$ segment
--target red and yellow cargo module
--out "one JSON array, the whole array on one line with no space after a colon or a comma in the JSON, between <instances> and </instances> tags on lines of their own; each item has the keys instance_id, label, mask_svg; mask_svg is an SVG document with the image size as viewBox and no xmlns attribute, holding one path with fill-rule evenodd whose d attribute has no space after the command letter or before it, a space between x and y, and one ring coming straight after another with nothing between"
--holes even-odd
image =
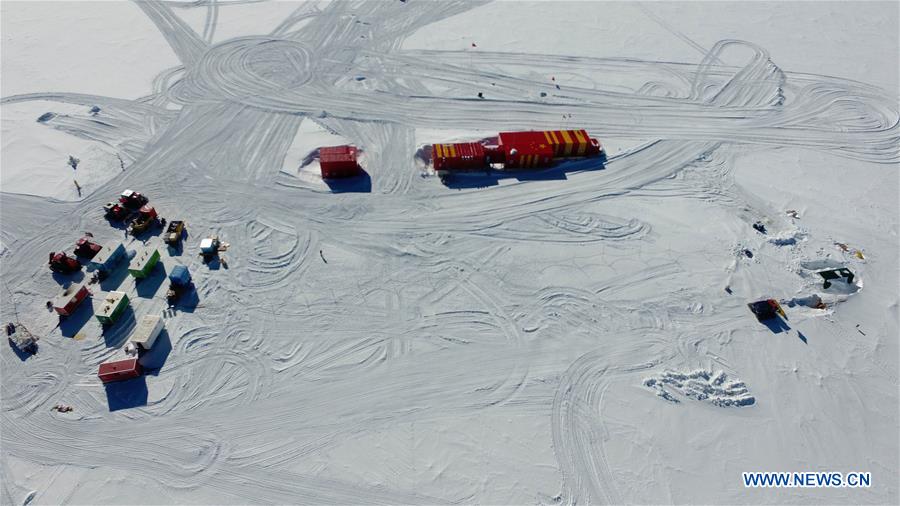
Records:
<instances>
[{"instance_id":1,"label":"red and yellow cargo module","mask_svg":"<svg viewBox=\"0 0 900 506\"><path fill-rule=\"evenodd\" d=\"M566 130L523 132L503 132L499 134L500 144L514 144L527 142L539 144L544 143L550 146L553 152L552 158L568 158L594 156L600 153L602 149L600 143L596 139L590 138L585 130Z\"/></svg>"},{"instance_id":2,"label":"red and yellow cargo module","mask_svg":"<svg viewBox=\"0 0 900 506\"><path fill-rule=\"evenodd\" d=\"M549 166L553 163L554 151L552 146L545 139L542 132L503 132L498 135L499 149L503 152L505 159L504 168L536 168Z\"/></svg>"},{"instance_id":3,"label":"red and yellow cargo module","mask_svg":"<svg viewBox=\"0 0 900 506\"><path fill-rule=\"evenodd\" d=\"M436 173L440 175L452 171L474 171L486 169L487 165L484 146L476 142L470 143L440 144L432 144L432 157L433 167Z\"/></svg>"}]
</instances>

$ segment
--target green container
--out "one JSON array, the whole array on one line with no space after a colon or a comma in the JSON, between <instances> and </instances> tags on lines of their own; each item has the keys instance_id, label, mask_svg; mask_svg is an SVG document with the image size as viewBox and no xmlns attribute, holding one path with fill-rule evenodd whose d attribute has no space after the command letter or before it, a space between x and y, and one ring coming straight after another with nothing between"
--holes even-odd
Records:
<instances>
[{"instance_id":1,"label":"green container","mask_svg":"<svg viewBox=\"0 0 900 506\"><path fill-rule=\"evenodd\" d=\"M100 307L94 315L102 325L111 325L119 318L129 304L128 296L123 292L118 292L112 291L103 300Z\"/></svg>"},{"instance_id":2,"label":"green container","mask_svg":"<svg viewBox=\"0 0 900 506\"><path fill-rule=\"evenodd\" d=\"M129 264L129 273L134 277L140 279L148 276L160 259L160 255L158 250L154 248L150 248L144 250L135 256Z\"/></svg>"}]
</instances>

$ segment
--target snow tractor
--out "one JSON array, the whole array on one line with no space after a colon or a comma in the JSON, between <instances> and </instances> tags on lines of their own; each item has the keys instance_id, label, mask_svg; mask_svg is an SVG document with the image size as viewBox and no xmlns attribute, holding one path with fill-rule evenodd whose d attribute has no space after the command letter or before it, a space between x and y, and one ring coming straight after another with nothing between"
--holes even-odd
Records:
<instances>
[{"instance_id":1,"label":"snow tractor","mask_svg":"<svg viewBox=\"0 0 900 506\"><path fill-rule=\"evenodd\" d=\"M164 236L165 243L176 248L178 246L182 239L184 231L184 222L179 220L174 220L169 223Z\"/></svg>"},{"instance_id":2,"label":"snow tractor","mask_svg":"<svg viewBox=\"0 0 900 506\"><path fill-rule=\"evenodd\" d=\"M140 209L140 208L148 203L148 198L138 192L130 190L125 190L121 195L119 199L119 203L128 208L134 210Z\"/></svg>"},{"instance_id":3,"label":"snow tractor","mask_svg":"<svg viewBox=\"0 0 900 506\"><path fill-rule=\"evenodd\" d=\"M86 235L77 241L74 253L77 257L82 257L91 260L98 254L103 247L99 244L91 241L92 237Z\"/></svg>"},{"instance_id":4,"label":"snow tractor","mask_svg":"<svg viewBox=\"0 0 900 506\"><path fill-rule=\"evenodd\" d=\"M111 221L126 221L133 215L133 211L121 204L116 202L108 202L104 207L104 214L107 219Z\"/></svg>"},{"instance_id":5,"label":"snow tractor","mask_svg":"<svg viewBox=\"0 0 900 506\"><path fill-rule=\"evenodd\" d=\"M154 207L148 205L144 205L140 209L137 216L128 226L129 233L133 235L137 235L144 232L159 222L158 215Z\"/></svg>"},{"instance_id":6,"label":"snow tractor","mask_svg":"<svg viewBox=\"0 0 900 506\"><path fill-rule=\"evenodd\" d=\"M80 262L76 259L68 256L63 252L50 252L48 263L51 271L63 274L68 274L76 272L80 270L82 266Z\"/></svg>"},{"instance_id":7,"label":"snow tractor","mask_svg":"<svg viewBox=\"0 0 900 506\"><path fill-rule=\"evenodd\" d=\"M747 304L759 322L762 322L776 318L779 315L786 319L785 313L779 302L773 299L768 299Z\"/></svg>"}]
</instances>

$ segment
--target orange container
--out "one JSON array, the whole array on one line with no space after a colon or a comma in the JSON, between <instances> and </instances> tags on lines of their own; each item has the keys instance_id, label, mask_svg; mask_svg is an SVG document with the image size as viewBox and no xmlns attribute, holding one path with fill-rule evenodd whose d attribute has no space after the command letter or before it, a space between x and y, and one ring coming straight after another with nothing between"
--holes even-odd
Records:
<instances>
[{"instance_id":1,"label":"orange container","mask_svg":"<svg viewBox=\"0 0 900 506\"><path fill-rule=\"evenodd\" d=\"M484 146L476 142L471 143L441 144L432 144L432 159L434 170L439 174L451 171L473 171L482 170L487 167Z\"/></svg>"}]
</instances>

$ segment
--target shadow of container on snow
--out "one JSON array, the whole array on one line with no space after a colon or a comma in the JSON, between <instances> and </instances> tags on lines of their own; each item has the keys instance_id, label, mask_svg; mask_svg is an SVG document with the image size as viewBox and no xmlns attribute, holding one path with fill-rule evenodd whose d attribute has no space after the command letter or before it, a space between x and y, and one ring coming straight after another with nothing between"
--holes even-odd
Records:
<instances>
[{"instance_id":1,"label":"shadow of container on snow","mask_svg":"<svg viewBox=\"0 0 900 506\"><path fill-rule=\"evenodd\" d=\"M94 316L91 298L89 297L83 301L74 312L68 316L59 316L59 326L61 334L65 337L74 337Z\"/></svg>"},{"instance_id":2,"label":"shadow of container on snow","mask_svg":"<svg viewBox=\"0 0 900 506\"><path fill-rule=\"evenodd\" d=\"M141 376L128 380L104 384L109 408L110 411L114 411L133 408L147 405L148 397L148 390L145 376Z\"/></svg>"},{"instance_id":3,"label":"shadow of container on snow","mask_svg":"<svg viewBox=\"0 0 900 506\"><path fill-rule=\"evenodd\" d=\"M142 353L139 362L144 370L145 375L157 376L160 370L165 364L172 350L172 345L170 337L167 330L163 328L150 350Z\"/></svg>"},{"instance_id":4,"label":"shadow of container on snow","mask_svg":"<svg viewBox=\"0 0 900 506\"><path fill-rule=\"evenodd\" d=\"M459 173L447 177L442 180L447 187L455 189L467 189L497 186L501 180L514 179L520 182L537 181L568 180L568 173L604 170L607 158L604 154L598 157L566 161L544 169L520 170L513 169L505 170L496 170L490 169L480 172Z\"/></svg>"},{"instance_id":5,"label":"shadow of container on snow","mask_svg":"<svg viewBox=\"0 0 900 506\"><path fill-rule=\"evenodd\" d=\"M333 193L371 193L372 189L372 183L370 175L360 167L360 174L356 176L348 178L332 179L322 179Z\"/></svg>"},{"instance_id":6,"label":"shadow of container on snow","mask_svg":"<svg viewBox=\"0 0 900 506\"><path fill-rule=\"evenodd\" d=\"M119 347L123 345L136 326L137 323L134 310L129 303L118 318L112 325L104 326L101 333L107 347Z\"/></svg>"},{"instance_id":7,"label":"shadow of container on snow","mask_svg":"<svg viewBox=\"0 0 900 506\"><path fill-rule=\"evenodd\" d=\"M153 298L159 289L165 279L167 279L166 267L159 261L146 278L139 279L135 279L135 289L138 297L147 298Z\"/></svg>"}]
</instances>

